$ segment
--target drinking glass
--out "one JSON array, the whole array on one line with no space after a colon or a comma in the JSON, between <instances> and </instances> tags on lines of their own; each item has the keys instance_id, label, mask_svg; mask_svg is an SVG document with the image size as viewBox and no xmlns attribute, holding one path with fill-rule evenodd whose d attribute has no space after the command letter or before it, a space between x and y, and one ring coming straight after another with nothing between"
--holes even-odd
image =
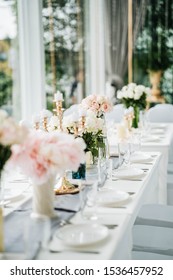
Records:
<instances>
[{"instance_id":1,"label":"drinking glass","mask_svg":"<svg viewBox=\"0 0 173 280\"><path fill-rule=\"evenodd\" d=\"M98 181L97 181L90 185L82 185L80 189L80 209L81 215L83 219L92 220L97 220L96 209L96 198L98 190Z\"/></svg>"},{"instance_id":2,"label":"drinking glass","mask_svg":"<svg viewBox=\"0 0 173 280\"><path fill-rule=\"evenodd\" d=\"M130 142L130 152L131 154L135 152L137 152L141 150L141 130L139 129L135 129L133 132Z\"/></svg>"},{"instance_id":3,"label":"drinking glass","mask_svg":"<svg viewBox=\"0 0 173 280\"><path fill-rule=\"evenodd\" d=\"M46 216L43 216L38 218L34 218L30 217L26 222L24 229L24 239L25 251L25 255L26 259L35 259L37 256L41 248L42 249L47 250L48 246L48 243L50 239L51 229L51 223L50 218Z\"/></svg>"},{"instance_id":4,"label":"drinking glass","mask_svg":"<svg viewBox=\"0 0 173 280\"><path fill-rule=\"evenodd\" d=\"M129 166L130 160L130 143L126 141L122 141L118 143L118 147L119 159L119 166L124 167L125 167Z\"/></svg>"}]
</instances>

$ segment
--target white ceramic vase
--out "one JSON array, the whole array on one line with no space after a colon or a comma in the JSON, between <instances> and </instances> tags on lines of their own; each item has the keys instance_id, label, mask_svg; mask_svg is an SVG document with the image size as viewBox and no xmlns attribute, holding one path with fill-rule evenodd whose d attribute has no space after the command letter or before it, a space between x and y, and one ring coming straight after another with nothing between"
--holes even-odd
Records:
<instances>
[{"instance_id":1,"label":"white ceramic vase","mask_svg":"<svg viewBox=\"0 0 173 280\"><path fill-rule=\"evenodd\" d=\"M33 184L33 198L32 207L33 205L32 212L32 217L39 217L44 216L53 217L55 216L54 207L54 202L55 194L54 190L55 178L51 178L51 179L46 182L46 183L39 185Z\"/></svg>"}]
</instances>

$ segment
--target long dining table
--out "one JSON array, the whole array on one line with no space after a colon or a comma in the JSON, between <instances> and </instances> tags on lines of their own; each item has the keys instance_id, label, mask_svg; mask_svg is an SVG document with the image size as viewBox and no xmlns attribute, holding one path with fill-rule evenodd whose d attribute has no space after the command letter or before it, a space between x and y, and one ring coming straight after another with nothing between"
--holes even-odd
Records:
<instances>
[{"instance_id":1,"label":"long dining table","mask_svg":"<svg viewBox=\"0 0 173 280\"><path fill-rule=\"evenodd\" d=\"M127 179L112 177L106 180L98 192L107 192L111 194L111 191L123 192L128 194L128 198L123 204L107 205L97 203L95 208L97 219L93 221L85 220L81 214L80 207L80 201L79 194L58 196L55 197L55 207L56 217L51 220L51 231L49 242L46 247L41 248L40 244L33 250L30 259L37 259L41 260L46 259L73 260L77 259L84 260L91 259L95 260L124 259L131 259L132 243L132 228L141 206L147 203L161 203L161 192L160 188L163 174L166 174L167 170L168 153L170 146L172 134L171 126L165 126L163 136L158 143L148 143L142 144L142 150L152 159L148 162L132 163L131 166L138 169L143 170L143 175L138 179ZM7 181L5 187L7 194L13 190L13 195L4 201L4 208L5 248L5 252L0 255L1 259L25 259L26 255L23 237L25 222L31 219L30 215L32 211L32 186L26 178L20 178L13 174L7 177ZM67 244L58 234L61 229L73 225L85 226L92 229L93 225L101 226L106 230L106 234L103 239L97 241L91 244L83 244L83 246L75 246ZM93 208L86 207L85 212L91 212ZM66 220L69 223L65 224L60 223ZM87 180L82 183L87 185ZM162 167L164 170L160 173Z\"/></svg>"},{"instance_id":2,"label":"long dining table","mask_svg":"<svg viewBox=\"0 0 173 280\"><path fill-rule=\"evenodd\" d=\"M74 205L80 204L78 195L57 196L55 199L55 205L63 208L59 211L56 211L57 217L53 219L52 226L53 233L48 246L47 249L40 249L39 252L33 254L30 258L43 259L131 259L132 240L131 231L134 221L141 206L145 203L154 202L158 203L158 184L159 180L158 175L158 169L161 158L161 152L148 153L152 158L150 164L145 163L135 164L135 168L145 169L143 176L139 180L125 179L107 179L99 192L113 191L122 191L128 193L129 197L123 205L117 205L107 206L98 204L96 210L97 220L92 222L83 219L79 209L74 210ZM9 253L9 258L25 258L24 252L24 248L22 244L22 237L25 220L30 219L30 215L32 208L31 200L32 198L32 186L26 182L15 179L10 181L10 178L9 180L7 188L13 187L16 191L16 195L11 201L5 201L7 202L4 208L5 242L6 253ZM57 233L61 228L60 220L68 219L72 224L79 225L87 223L87 227L92 227L93 224L102 225L107 229L107 236L99 242L86 246L73 247L65 245L63 241L58 237ZM68 211L64 208L64 204L68 205ZM86 208L86 212L91 210ZM76 204L74 202L76 198Z\"/></svg>"}]
</instances>

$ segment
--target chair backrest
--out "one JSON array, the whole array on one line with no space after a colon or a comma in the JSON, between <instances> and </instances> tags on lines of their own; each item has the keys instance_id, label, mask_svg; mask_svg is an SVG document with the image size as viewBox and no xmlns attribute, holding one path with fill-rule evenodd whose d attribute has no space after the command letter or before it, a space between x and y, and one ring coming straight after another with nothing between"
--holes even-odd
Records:
<instances>
[{"instance_id":1,"label":"chair backrest","mask_svg":"<svg viewBox=\"0 0 173 280\"><path fill-rule=\"evenodd\" d=\"M171 104L159 104L154 107L150 108L146 114L147 119L151 122L163 122L167 123L169 122L173 122L173 105Z\"/></svg>"},{"instance_id":2,"label":"chair backrest","mask_svg":"<svg viewBox=\"0 0 173 280\"><path fill-rule=\"evenodd\" d=\"M121 104L116 104L118 105L114 105L113 109L110 113L106 113L105 118L106 118L106 122L114 122L118 123L122 121L124 113L124 106Z\"/></svg>"}]
</instances>

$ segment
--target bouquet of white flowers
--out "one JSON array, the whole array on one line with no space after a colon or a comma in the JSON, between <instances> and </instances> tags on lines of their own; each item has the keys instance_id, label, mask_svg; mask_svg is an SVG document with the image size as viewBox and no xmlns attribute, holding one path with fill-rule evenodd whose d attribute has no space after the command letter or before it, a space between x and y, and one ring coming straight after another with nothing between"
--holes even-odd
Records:
<instances>
[{"instance_id":1,"label":"bouquet of white flowers","mask_svg":"<svg viewBox=\"0 0 173 280\"><path fill-rule=\"evenodd\" d=\"M139 111L142 110L146 109L147 103L147 97L150 93L150 88L146 87L142 85L138 85L134 83L130 83L117 92L117 98L120 99L126 108L129 108L130 106L134 108L134 114L133 127L138 127L139 115Z\"/></svg>"}]
</instances>

